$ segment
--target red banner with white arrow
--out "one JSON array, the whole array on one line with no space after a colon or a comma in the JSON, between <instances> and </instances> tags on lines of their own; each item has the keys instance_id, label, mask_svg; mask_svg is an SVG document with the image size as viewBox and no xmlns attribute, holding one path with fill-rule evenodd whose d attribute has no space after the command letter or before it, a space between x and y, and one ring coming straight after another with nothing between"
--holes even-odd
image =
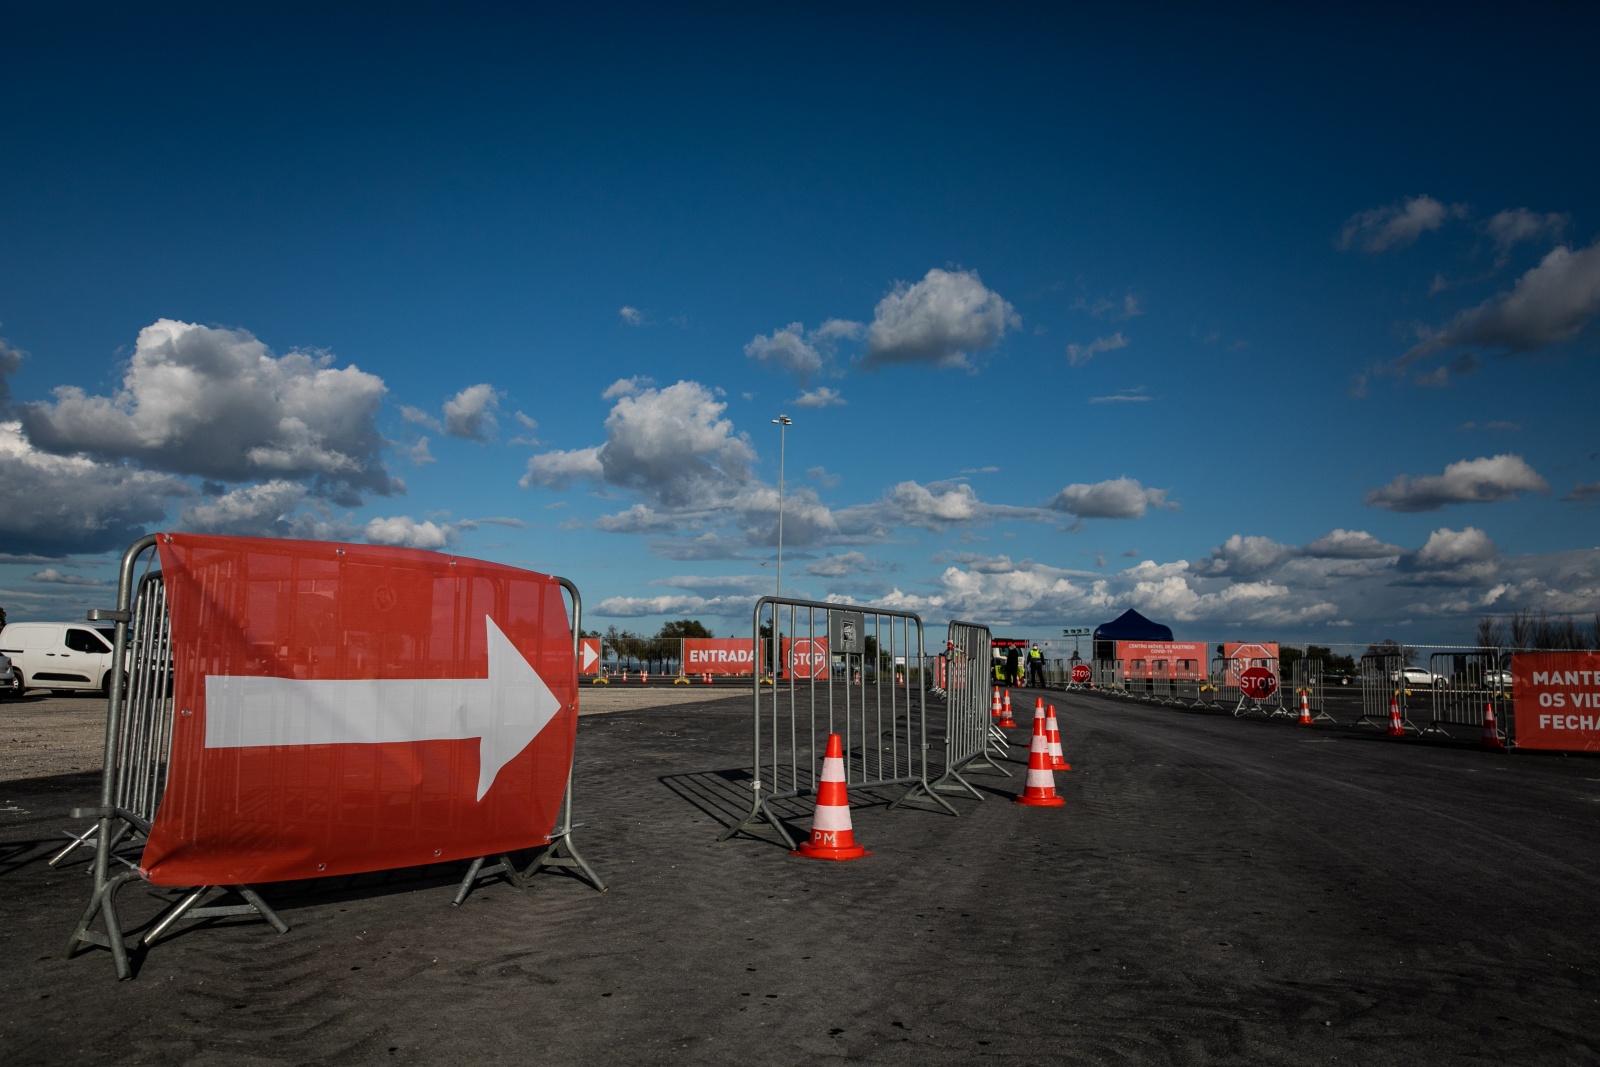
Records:
<instances>
[{"instance_id":1,"label":"red banner with white arrow","mask_svg":"<svg viewBox=\"0 0 1600 1067\"><path fill-rule=\"evenodd\" d=\"M572 633L560 584L549 576L500 565L404 548L173 534L158 543L171 618L175 683L172 752L167 786L140 865L153 883L171 885L238 884L380 870L517 850L545 843L559 813L575 741L577 686Z\"/></svg>"}]
</instances>

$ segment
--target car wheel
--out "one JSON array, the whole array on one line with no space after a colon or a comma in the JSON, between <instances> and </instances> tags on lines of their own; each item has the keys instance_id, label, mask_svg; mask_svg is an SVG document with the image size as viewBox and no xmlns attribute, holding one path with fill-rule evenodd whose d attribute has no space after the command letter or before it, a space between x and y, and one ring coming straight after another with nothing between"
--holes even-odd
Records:
<instances>
[{"instance_id":1,"label":"car wheel","mask_svg":"<svg viewBox=\"0 0 1600 1067\"><path fill-rule=\"evenodd\" d=\"M99 691L100 695L105 698L109 698L111 681L111 672L107 671L103 676Z\"/></svg>"}]
</instances>

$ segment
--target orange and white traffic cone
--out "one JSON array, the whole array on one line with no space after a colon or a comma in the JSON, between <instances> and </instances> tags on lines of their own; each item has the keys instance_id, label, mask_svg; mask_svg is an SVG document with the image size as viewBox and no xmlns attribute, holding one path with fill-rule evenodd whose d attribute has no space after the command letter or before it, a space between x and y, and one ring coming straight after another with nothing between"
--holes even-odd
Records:
<instances>
[{"instance_id":1,"label":"orange and white traffic cone","mask_svg":"<svg viewBox=\"0 0 1600 1067\"><path fill-rule=\"evenodd\" d=\"M1029 761L1025 789L1015 798L1014 803L1030 806L1044 806L1055 807L1064 805L1065 800L1055 792L1045 717L1041 714L1035 717L1030 747Z\"/></svg>"},{"instance_id":2,"label":"orange and white traffic cone","mask_svg":"<svg viewBox=\"0 0 1600 1067\"><path fill-rule=\"evenodd\" d=\"M1067 771L1071 770L1070 764L1066 761L1062 744L1054 705L1049 705L1046 717L1046 729L1049 751L1052 761L1052 770Z\"/></svg>"},{"instance_id":3,"label":"orange and white traffic cone","mask_svg":"<svg viewBox=\"0 0 1600 1067\"><path fill-rule=\"evenodd\" d=\"M1004 690L1002 705L1002 717L998 725L1003 728L1015 728L1018 724L1013 720L1011 705L1011 698L1009 689Z\"/></svg>"},{"instance_id":4,"label":"orange and white traffic cone","mask_svg":"<svg viewBox=\"0 0 1600 1067\"><path fill-rule=\"evenodd\" d=\"M1308 726L1315 725L1309 710L1308 690L1302 689L1300 693L1300 711L1298 720L1298 724Z\"/></svg>"},{"instance_id":5,"label":"orange and white traffic cone","mask_svg":"<svg viewBox=\"0 0 1600 1067\"><path fill-rule=\"evenodd\" d=\"M1392 696L1390 705L1389 726L1386 732L1388 736L1405 737L1405 732L1396 696Z\"/></svg>"},{"instance_id":6,"label":"orange and white traffic cone","mask_svg":"<svg viewBox=\"0 0 1600 1067\"><path fill-rule=\"evenodd\" d=\"M995 688L992 692L992 703L991 712L992 718L997 720L1001 718L1002 714L1002 708L1000 690Z\"/></svg>"},{"instance_id":7,"label":"orange and white traffic cone","mask_svg":"<svg viewBox=\"0 0 1600 1067\"><path fill-rule=\"evenodd\" d=\"M829 734L810 837L791 854L814 858L838 861L852 860L871 854L855 842L850 814L840 734Z\"/></svg>"},{"instance_id":8,"label":"orange and white traffic cone","mask_svg":"<svg viewBox=\"0 0 1600 1067\"><path fill-rule=\"evenodd\" d=\"M625 684L628 680L628 672L625 668L621 672L621 681Z\"/></svg>"},{"instance_id":9,"label":"orange and white traffic cone","mask_svg":"<svg viewBox=\"0 0 1600 1067\"><path fill-rule=\"evenodd\" d=\"M647 684L649 675L647 671L640 671L640 684Z\"/></svg>"},{"instance_id":10,"label":"orange and white traffic cone","mask_svg":"<svg viewBox=\"0 0 1600 1067\"><path fill-rule=\"evenodd\" d=\"M1493 703L1486 703L1486 707L1480 746L1492 749L1504 749L1505 745L1499 735Z\"/></svg>"},{"instance_id":11,"label":"orange and white traffic cone","mask_svg":"<svg viewBox=\"0 0 1600 1067\"><path fill-rule=\"evenodd\" d=\"M703 678L704 684L710 685L713 684L713 676L711 672L705 672Z\"/></svg>"}]
</instances>

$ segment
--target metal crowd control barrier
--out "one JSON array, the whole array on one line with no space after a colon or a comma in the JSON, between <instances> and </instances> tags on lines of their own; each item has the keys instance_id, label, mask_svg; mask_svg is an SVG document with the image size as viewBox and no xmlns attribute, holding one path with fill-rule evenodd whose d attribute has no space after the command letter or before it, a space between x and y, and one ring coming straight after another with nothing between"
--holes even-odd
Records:
<instances>
[{"instance_id":1,"label":"metal crowd control barrier","mask_svg":"<svg viewBox=\"0 0 1600 1067\"><path fill-rule=\"evenodd\" d=\"M166 683L170 677L170 629L164 585L159 572L152 572L156 534L136 540L125 553L120 568L116 609L90 611L91 621L115 621L113 663L108 703L100 806L72 811L75 818L97 818L92 899L68 940L62 956L70 959L84 943L110 949L119 979L133 976L125 936L114 902L119 888L142 875L136 863L118 853L148 835L164 792L170 747L173 710ZM255 914L284 934L288 927L250 885L191 887L156 920L138 943L146 949L181 918ZM211 889L229 890L242 898L242 904L199 906ZM133 576L139 556L151 551L145 574L135 583ZM105 933L89 928L97 915L103 917ZM129 868L111 873L113 859Z\"/></svg>"},{"instance_id":2,"label":"metal crowd control barrier","mask_svg":"<svg viewBox=\"0 0 1600 1067\"><path fill-rule=\"evenodd\" d=\"M452 906L459 907L484 878L499 876L517 889L523 888L528 880L543 869L568 870L600 892L608 892L608 886L583 858L572 838L573 828L573 767L569 765L569 774L557 822L546 844L537 851L528 865L520 871L509 854L501 854L495 863L486 865L487 857L478 857L472 861L452 902ZM570 598L574 660L581 663L581 596L575 584L565 578L555 577Z\"/></svg>"},{"instance_id":3,"label":"metal crowd control barrier","mask_svg":"<svg viewBox=\"0 0 1600 1067\"><path fill-rule=\"evenodd\" d=\"M963 791L981 800L983 796L961 776L982 768L1009 777L1011 773L995 762L992 752L996 745L991 728L992 681L989 672L971 666L985 663L992 638L989 627L952 620L948 625L947 656L950 662L944 743L944 771L933 784L934 789L945 792Z\"/></svg>"},{"instance_id":4,"label":"metal crowd control barrier","mask_svg":"<svg viewBox=\"0 0 1600 1067\"><path fill-rule=\"evenodd\" d=\"M1430 655L1429 670L1436 680L1431 695L1432 716L1427 732L1448 733L1441 724L1471 727L1481 730L1484 726L1486 709L1493 707L1497 734L1505 743L1512 720L1509 684L1500 684L1500 657L1497 650L1479 648L1457 652L1437 652Z\"/></svg>"},{"instance_id":5,"label":"metal crowd control barrier","mask_svg":"<svg viewBox=\"0 0 1600 1067\"><path fill-rule=\"evenodd\" d=\"M148 535L135 541L125 552L120 567L116 609L91 609L88 620L115 622L113 663L109 688L100 803L97 807L72 809L73 818L96 818L97 824L50 861L54 863L81 842L94 848L92 899L68 939L62 958L72 958L84 944L108 948L120 980L133 976L126 931L116 908L116 895L122 886L142 876L137 861L124 854L144 844L160 806L167 782L174 710L171 694L173 667L170 621L165 585L154 550L159 535ZM180 920L251 915L263 919L282 935L290 929L251 885L173 887L180 895L151 924L135 944L142 953ZM548 843L519 875L508 856L485 870L482 857L474 862L455 900L458 905L480 878L499 872L516 886L542 868L571 868L601 892L607 888L573 845L571 771L560 814ZM582 603L575 585L557 578L572 597L575 658ZM242 903L201 905L212 891L236 894ZM149 552L143 575L133 579L139 558ZM103 919L104 933L90 928L97 915ZM115 862L127 869L112 870Z\"/></svg>"},{"instance_id":6,"label":"metal crowd control barrier","mask_svg":"<svg viewBox=\"0 0 1600 1067\"><path fill-rule=\"evenodd\" d=\"M1292 687L1295 697L1295 708L1290 710L1297 712L1300 693L1305 695L1312 722L1326 721L1337 724L1337 720L1327 712L1323 679L1323 661L1319 658L1300 657L1292 666Z\"/></svg>"},{"instance_id":7,"label":"metal crowd control barrier","mask_svg":"<svg viewBox=\"0 0 1600 1067\"><path fill-rule=\"evenodd\" d=\"M954 815L959 815L930 780L929 737L924 686L920 677L896 683L892 672L878 669L902 648L922 656L924 636L922 618L912 613L862 606L762 596L753 608L752 647L761 648L763 620L777 639L770 642L772 685L763 687L758 676L752 683L752 794L750 810L743 819L718 836L723 841L762 823L772 827L790 849L797 847L773 804L816 794L828 734L838 733L844 742L846 786L858 789L905 787L889 808L921 795ZM987 674L988 648L967 661ZM969 751L974 742L963 736L956 751Z\"/></svg>"},{"instance_id":8,"label":"metal crowd control barrier","mask_svg":"<svg viewBox=\"0 0 1600 1067\"><path fill-rule=\"evenodd\" d=\"M1404 681L1405 658L1401 653L1364 653L1359 665L1362 701L1362 717L1355 725L1372 727L1387 730L1390 725L1391 702L1398 708L1402 729L1416 734L1422 731L1410 720L1409 709L1411 694Z\"/></svg>"},{"instance_id":9,"label":"metal crowd control barrier","mask_svg":"<svg viewBox=\"0 0 1600 1067\"><path fill-rule=\"evenodd\" d=\"M1268 718L1292 716L1285 708L1283 702L1283 687L1279 661L1276 657L1230 657L1224 668L1224 689L1235 694L1237 698L1233 710L1233 715L1237 717L1258 712ZM1241 683L1242 673L1252 668L1264 668L1270 672L1276 683L1270 695L1263 698L1254 697Z\"/></svg>"},{"instance_id":10,"label":"metal crowd control barrier","mask_svg":"<svg viewBox=\"0 0 1600 1067\"><path fill-rule=\"evenodd\" d=\"M1094 688L1106 694L1121 696L1127 695L1121 686L1121 661L1109 659L1098 659L1093 662L1092 672Z\"/></svg>"}]
</instances>

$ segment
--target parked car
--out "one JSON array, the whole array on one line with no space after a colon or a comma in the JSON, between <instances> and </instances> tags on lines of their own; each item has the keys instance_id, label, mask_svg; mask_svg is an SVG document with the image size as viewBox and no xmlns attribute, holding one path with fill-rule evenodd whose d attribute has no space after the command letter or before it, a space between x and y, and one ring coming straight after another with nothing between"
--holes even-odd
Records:
<instances>
[{"instance_id":1,"label":"parked car","mask_svg":"<svg viewBox=\"0 0 1600 1067\"><path fill-rule=\"evenodd\" d=\"M1484 679L1485 686L1498 687L1509 689L1513 683L1512 673L1504 668L1485 672Z\"/></svg>"},{"instance_id":2,"label":"parked car","mask_svg":"<svg viewBox=\"0 0 1600 1067\"><path fill-rule=\"evenodd\" d=\"M20 680L9 656L0 653L0 697L21 696Z\"/></svg>"},{"instance_id":3,"label":"parked car","mask_svg":"<svg viewBox=\"0 0 1600 1067\"><path fill-rule=\"evenodd\" d=\"M1406 667L1392 674L1391 681L1401 684L1407 689L1426 688L1432 688L1436 686L1446 684L1446 680L1442 679L1425 669L1416 667Z\"/></svg>"},{"instance_id":4,"label":"parked car","mask_svg":"<svg viewBox=\"0 0 1600 1067\"><path fill-rule=\"evenodd\" d=\"M57 622L8 623L0 633L0 656L8 657L17 673L16 686L19 694L30 689L48 689L54 691L108 691L113 659L113 628L102 629L88 624Z\"/></svg>"}]
</instances>

